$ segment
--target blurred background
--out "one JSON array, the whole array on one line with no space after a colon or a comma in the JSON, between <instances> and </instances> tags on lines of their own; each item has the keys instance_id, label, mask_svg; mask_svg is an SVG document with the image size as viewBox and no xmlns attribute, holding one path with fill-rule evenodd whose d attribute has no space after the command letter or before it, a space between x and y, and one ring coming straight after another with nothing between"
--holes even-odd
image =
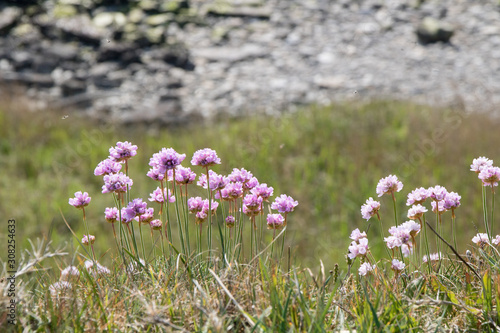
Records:
<instances>
[{"instance_id":1,"label":"blurred background","mask_svg":"<svg viewBox=\"0 0 500 333\"><path fill-rule=\"evenodd\" d=\"M17 219L17 240L26 247L28 238L49 237L56 244L76 244L63 221L62 215L80 236L83 232L80 213L66 203L76 190L88 191L93 199L87 215L101 254L112 244L110 227L103 219L104 208L113 204L111 197L101 194L102 178L93 176L95 166L108 156L108 149L118 141L131 141L139 146L139 154L131 161L131 175L134 180L134 196L147 198L157 185L146 176L150 156L163 147L172 147L190 158L196 149L208 147L216 150L224 163L214 171L228 174L234 167L250 170L259 180L275 187L275 196L285 192L300 202L289 223L288 241L297 264L314 267L322 260L329 269L338 261L342 266L353 228L367 229L368 223L361 218L360 207L369 196L374 197L377 180L390 174L398 175L406 187L397 195L400 221L407 217L406 196L414 187L441 185L462 195L462 207L456 212L463 253L472 236L481 229L481 183L468 168L473 158L483 155L498 161L500 86L500 7L498 1L260 0L141 0L67 0L23 1L3 1L0 10L0 217ZM393 223L391 198L381 197L384 231ZM379 222L373 221L369 236L374 252L380 251ZM452 217L444 216L447 230Z\"/></svg>"}]
</instances>

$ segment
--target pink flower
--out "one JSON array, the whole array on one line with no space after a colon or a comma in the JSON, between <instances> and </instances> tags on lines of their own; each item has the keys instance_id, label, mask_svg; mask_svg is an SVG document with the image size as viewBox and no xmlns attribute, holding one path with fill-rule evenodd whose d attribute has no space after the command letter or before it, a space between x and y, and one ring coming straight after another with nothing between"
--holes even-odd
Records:
<instances>
[{"instance_id":1,"label":"pink flower","mask_svg":"<svg viewBox=\"0 0 500 333\"><path fill-rule=\"evenodd\" d=\"M480 172L478 176L478 178L482 180L484 186L488 186L493 187L498 186L498 182L500 181L500 169L499 167L487 166L489 167L484 167Z\"/></svg>"},{"instance_id":2,"label":"pink flower","mask_svg":"<svg viewBox=\"0 0 500 333\"><path fill-rule=\"evenodd\" d=\"M243 195L243 185L240 181L236 183L228 183L221 191L217 191L215 194L215 199L221 199L227 201L235 200Z\"/></svg>"},{"instance_id":3,"label":"pink flower","mask_svg":"<svg viewBox=\"0 0 500 333\"><path fill-rule=\"evenodd\" d=\"M420 204L424 203L426 199L430 196L430 194L428 190L422 187L421 187L414 190L410 193L408 194L407 205L408 206L416 204Z\"/></svg>"},{"instance_id":4,"label":"pink flower","mask_svg":"<svg viewBox=\"0 0 500 333\"><path fill-rule=\"evenodd\" d=\"M118 162L116 162L112 159L108 158L108 159L101 161L95 169L94 171L94 175L99 176L110 174L117 173L121 170L122 166L122 164Z\"/></svg>"},{"instance_id":5,"label":"pink flower","mask_svg":"<svg viewBox=\"0 0 500 333\"><path fill-rule=\"evenodd\" d=\"M228 215L225 220L226 225L229 229L230 228L234 227L235 223L235 221L236 221L234 216L232 215Z\"/></svg>"},{"instance_id":6,"label":"pink flower","mask_svg":"<svg viewBox=\"0 0 500 333\"><path fill-rule=\"evenodd\" d=\"M204 202L202 198L200 197L192 197L188 199L188 209L190 213L194 213L199 212L203 210L203 206Z\"/></svg>"},{"instance_id":7,"label":"pink flower","mask_svg":"<svg viewBox=\"0 0 500 333\"><path fill-rule=\"evenodd\" d=\"M163 195L161 194L163 193L161 188L157 186L157 189L153 191L150 195L149 201L160 203L160 204L164 202L166 197L168 197L168 202L172 203L176 200L174 195L171 192L169 188L168 191L168 196L167 193ZM167 189L164 189L164 191L167 192Z\"/></svg>"},{"instance_id":8,"label":"pink flower","mask_svg":"<svg viewBox=\"0 0 500 333\"><path fill-rule=\"evenodd\" d=\"M377 215L381 205L379 201L375 201L370 197L371 198L367 199L366 204L362 205L361 208L361 213L362 217L368 221L372 216Z\"/></svg>"},{"instance_id":9,"label":"pink flower","mask_svg":"<svg viewBox=\"0 0 500 333\"><path fill-rule=\"evenodd\" d=\"M396 271L402 271L405 267L405 263L397 259L393 259L392 262L391 268Z\"/></svg>"},{"instance_id":10,"label":"pink flower","mask_svg":"<svg viewBox=\"0 0 500 333\"><path fill-rule=\"evenodd\" d=\"M375 265L372 265L366 262L362 264L361 264L359 268L358 272L360 276L365 276L369 273L373 271L375 267Z\"/></svg>"},{"instance_id":11,"label":"pink flower","mask_svg":"<svg viewBox=\"0 0 500 333\"><path fill-rule=\"evenodd\" d=\"M238 182L245 183L251 180L253 176L251 172L243 168L240 169L234 168L232 172L228 177L231 182Z\"/></svg>"},{"instance_id":12,"label":"pink flower","mask_svg":"<svg viewBox=\"0 0 500 333\"><path fill-rule=\"evenodd\" d=\"M162 148L159 152L154 154L150 160L149 164L154 170L156 169L158 173L166 174L167 170L171 170L182 163L186 156L185 154L180 154L176 152L173 148Z\"/></svg>"},{"instance_id":13,"label":"pink flower","mask_svg":"<svg viewBox=\"0 0 500 333\"><path fill-rule=\"evenodd\" d=\"M75 207L76 208L81 209L85 207L90 203L91 199L88 194L87 192L81 193L83 192L79 191L75 193L75 197L69 199L69 204Z\"/></svg>"},{"instance_id":14,"label":"pink flower","mask_svg":"<svg viewBox=\"0 0 500 333\"><path fill-rule=\"evenodd\" d=\"M443 213L447 211L447 210L445 207L445 201L443 200L439 201L438 200L436 205L436 201L434 201L431 202L432 211L435 213L443 214Z\"/></svg>"},{"instance_id":15,"label":"pink flower","mask_svg":"<svg viewBox=\"0 0 500 333\"><path fill-rule=\"evenodd\" d=\"M95 240L95 236L93 235L84 235L81 241L84 245L94 244Z\"/></svg>"},{"instance_id":16,"label":"pink flower","mask_svg":"<svg viewBox=\"0 0 500 333\"><path fill-rule=\"evenodd\" d=\"M154 208L147 208L145 212L141 215L135 217L135 220L141 223L148 224L153 220L154 216Z\"/></svg>"},{"instance_id":17,"label":"pink flower","mask_svg":"<svg viewBox=\"0 0 500 333\"><path fill-rule=\"evenodd\" d=\"M385 194L391 194L395 192L399 192L403 188L403 184L399 181L397 177L393 175L389 175L389 176L380 180L377 186L376 191L379 197L380 197Z\"/></svg>"},{"instance_id":18,"label":"pink flower","mask_svg":"<svg viewBox=\"0 0 500 333\"><path fill-rule=\"evenodd\" d=\"M475 172L479 174L483 168L487 167L491 167L493 165L493 161L485 157L481 157L474 159L470 167L472 168L470 170Z\"/></svg>"},{"instance_id":19,"label":"pink flower","mask_svg":"<svg viewBox=\"0 0 500 333\"><path fill-rule=\"evenodd\" d=\"M488 235L485 233L478 233L472 238L472 242L476 244L481 247L489 243Z\"/></svg>"},{"instance_id":20,"label":"pink flower","mask_svg":"<svg viewBox=\"0 0 500 333\"><path fill-rule=\"evenodd\" d=\"M123 173L119 172L121 173L105 175L103 179L105 184L102 187L102 193L109 193L113 192L118 193L123 193L127 191L127 185L129 188L133 185L133 181L127 176Z\"/></svg>"},{"instance_id":21,"label":"pink flower","mask_svg":"<svg viewBox=\"0 0 500 333\"><path fill-rule=\"evenodd\" d=\"M66 281L59 281L49 286L49 290L51 295L51 297L56 298L60 294L64 295L67 292L71 291L72 287L72 284Z\"/></svg>"},{"instance_id":22,"label":"pink flower","mask_svg":"<svg viewBox=\"0 0 500 333\"><path fill-rule=\"evenodd\" d=\"M459 195L455 192L449 192L446 196L444 200L444 208L448 210L457 208L460 206L460 202L461 196Z\"/></svg>"},{"instance_id":23,"label":"pink flower","mask_svg":"<svg viewBox=\"0 0 500 333\"><path fill-rule=\"evenodd\" d=\"M448 192L447 191L443 186L437 185L433 187L431 187L428 189L429 195L433 200L438 201L444 200Z\"/></svg>"},{"instance_id":24,"label":"pink flower","mask_svg":"<svg viewBox=\"0 0 500 333\"><path fill-rule=\"evenodd\" d=\"M402 223L400 227L405 228L410 234L410 236L414 237L420 232L421 228L420 224L413 221L407 221L403 223Z\"/></svg>"},{"instance_id":25,"label":"pink flower","mask_svg":"<svg viewBox=\"0 0 500 333\"><path fill-rule=\"evenodd\" d=\"M213 165L217 164L221 164L221 162L220 158L218 158L217 154L214 150L207 148L204 149L202 149L195 152L191 161L192 166L193 165L198 165L204 167L212 166Z\"/></svg>"},{"instance_id":26,"label":"pink flower","mask_svg":"<svg viewBox=\"0 0 500 333\"><path fill-rule=\"evenodd\" d=\"M149 222L150 226L153 230L160 230L162 228L162 224L161 220L157 219L155 219Z\"/></svg>"},{"instance_id":27,"label":"pink flower","mask_svg":"<svg viewBox=\"0 0 500 333\"><path fill-rule=\"evenodd\" d=\"M117 142L116 146L109 149L110 157L110 159L114 160L115 162L119 162L124 161L129 159L137 154L137 146L130 143L131 142L126 141L124 142Z\"/></svg>"},{"instance_id":28,"label":"pink flower","mask_svg":"<svg viewBox=\"0 0 500 333\"><path fill-rule=\"evenodd\" d=\"M219 191L223 189L229 182L228 178L222 175L220 175L215 172L211 170L209 170L209 182L210 190L215 191ZM197 185L207 189L207 178L205 174L200 174L199 179L197 183Z\"/></svg>"},{"instance_id":29,"label":"pink flower","mask_svg":"<svg viewBox=\"0 0 500 333\"><path fill-rule=\"evenodd\" d=\"M444 258L443 257L441 253L441 252L437 253L434 253L429 255L430 259L430 261L438 261ZM425 263L427 263L429 259L428 259L427 255L424 255L422 261Z\"/></svg>"},{"instance_id":30,"label":"pink flower","mask_svg":"<svg viewBox=\"0 0 500 333\"><path fill-rule=\"evenodd\" d=\"M193 183L196 177L196 175L189 167L185 168L181 166L178 166L175 170L175 180L177 184L189 184Z\"/></svg>"},{"instance_id":31,"label":"pink flower","mask_svg":"<svg viewBox=\"0 0 500 333\"><path fill-rule=\"evenodd\" d=\"M408 211L408 215L406 216L410 219L417 219L423 216L424 213L427 212L427 209L423 206L419 204L412 206Z\"/></svg>"},{"instance_id":32,"label":"pink flower","mask_svg":"<svg viewBox=\"0 0 500 333\"><path fill-rule=\"evenodd\" d=\"M74 278L78 278L80 275L80 273L77 267L73 266L68 266L68 267L61 271L61 280L70 280Z\"/></svg>"},{"instance_id":33,"label":"pink flower","mask_svg":"<svg viewBox=\"0 0 500 333\"><path fill-rule=\"evenodd\" d=\"M496 236L493 240L492 238L492 243L497 246L500 244L500 235L496 235Z\"/></svg>"},{"instance_id":34,"label":"pink flower","mask_svg":"<svg viewBox=\"0 0 500 333\"><path fill-rule=\"evenodd\" d=\"M367 238L367 236L366 232L360 232L359 228L355 228L357 229L353 230L350 236L350 240L351 239L357 242L358 241L362 238Z\"/></svg>"},{"instance_id":35,"label":"pink flower","mask_svg":"<svg viewBox=\"0 0 500 333\"><path fill-rule=\"evenodd\" d=\"M147 172L147 176L156 181L161 181L164 179L165 175L164 171L163 173L159 168L152 168Z\"/></svg>"},{"instance_id":36,"label":"pink flower","mask_svg":"<svg viewBox=\"0 0 500 333\"><path fill-rule=\"evenodd\" d=\"M273 187L268 187L266 183L262 183L251 189L251 193L256 195L262 197L264 201L265 201L273 195L273 191L274 191Z\"/></svg>"},{"instance_id":37,"label":"pink flower","mask_svg":"<svg viewBox=\"0 0 500 333\"><path fill-rule=\"evenodd\" d=\"M351 244L348 249L349 249L348 258L353 259L359 256L364 256L367 254L368 250L368 239L366 238L362 238L358 240L358 242L355 241L351 242Z\"/></svg>"},{"instance_id":38,"label":"pink flower","mask_svg":"<svg viewBox=\"0 0 500 333\"><path fill-rule=\"evenodd\" d=\"M298 205L298 202L296 201L291 197L284 194L280 195L282 196L276 198L274 202L271 205L271 209L278 210L278 212L283 213L287 213L292 212L297 205Z\"/></svg>"},{"instance_id":39,"label":"pink flower","mask_svg":"<svg viewBox=\"0 0 500 333\"><path fill-rule=\"evenodd\" d=\"M111 207L113 208L105 208L105 218L107 222L112 223L116 222L118 220L119 216L119 212L117 208L115 207Z\"/></svg>"},{"instance_id":40,"label":"pink flower","mask_svg":"<svg viewBox=\"0 0 500 333\"><path fill-rule=\"evenodd\" d=\"M284 217L280 214L268 214L266 219L267 221L268 230L269 229L280 229L284 227Z\"/></svg>"}]
</instances>

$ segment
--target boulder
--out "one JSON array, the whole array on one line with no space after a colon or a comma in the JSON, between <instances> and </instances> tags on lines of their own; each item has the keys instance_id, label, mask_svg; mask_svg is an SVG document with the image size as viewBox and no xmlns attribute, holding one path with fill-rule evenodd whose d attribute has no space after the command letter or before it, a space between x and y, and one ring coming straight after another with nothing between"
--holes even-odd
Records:
<instances>
[{"instance_id":1,"label":"boulder","mask_svg":"<svg viewBox=\"0 0 500 333\"><path fill-rule=\"evenodd\" d=\"M20 8L14 7L9 7L2 9L0 12L0 34L7 34L16 24L20 18L22 14L22 10Z\"/></svg>"},{"instance_id":2,"label":"boulder","mask_svg":"<svg viewBox=\"0 0 500 333\"><path fill-rule=\"evenodd\" d=\"M425 17L421 22L418 27L416 31L417 36L420 43L425 44L440 42L449 43L450 40L454 33L454 29L451 25L433 18L431 17Z\"/></svg>"}]
</instances>

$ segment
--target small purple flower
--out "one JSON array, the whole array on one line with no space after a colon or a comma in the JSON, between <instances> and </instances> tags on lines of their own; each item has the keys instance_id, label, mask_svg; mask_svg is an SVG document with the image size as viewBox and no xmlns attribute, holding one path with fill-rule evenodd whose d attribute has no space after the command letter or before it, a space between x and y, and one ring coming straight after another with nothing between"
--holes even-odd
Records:
<instances>
[{"instance_id":1,"label":"small purple flower","mask_svg":"<svg viewBox=\"0 0 500 333\"><path fill-rule=\"evenodd\" d=\"M95 268L94 266L94 262L90 260L86 260L84 263L85 268L86 268L89 273L95 276L97 274L101 275L102 274L109 274L111 273L109 269L106 267L97 262L96 263Z\"/></svg>"},{"instance_id":2,"label":"small purple flower","mask_svg":"<svg viewBox=\"0 0 500 333\"><path fill-rule=\"evenodd\" d=\"M261 211L261 210L260 206L254 207L248 207L250 206L243 205L242 210L243 213L249 217L253 217L259 215Z\"/></svg>"},{"instance_id":3,"label":"small purple flower","mask_svg":"<svg viewBox=\"0 0 500 333\"><path fill-rule=\"evenodd\" d=\"M186 156L185 154L180 154L176 152L173 148L163 148L157 153L153 154L153 156L150 160L149 164L153 169L157 169L159 173L163 173L164 174L167 170L171 170L182 163Z\"/></svg>"},{"instance_id":4,"label":"small purple flower","mask_svg":"<svg viewBox=\"0 0 500 333\"><path fill-rule=\"evenodd\" d=\"M123 173L119 172L121 173L105 175L103 179L104 179L104 184L102 187L102 193L109 193L113 192L118 193L123 193L127 191L127 185L129 188L133 185L133 181L127 176Z\"/></svg>"},{"instance_id":5,"label":"small purple flower","mask_svg":"<svg viewBox=\"0 0 500 333\"><path fill-rule=\"evenodd\" d=\"M481 247L489 243L488 235L485 233L478 233L472 238L472 242L476 244Z\"/></svg>"},{"instance_id":6,"label":"small purple flower","mask_svg":"<svg viewBox=\"0 0 500 333\"><path fill-rule=\"evenodd\" d=\"M366 238L362 238L358 240L358 242L355 241L351 242L351 244L348 249L349 249L348 258L353 259L359 256L364 256L367 254L368 250L368 239Z\"/></svg>"},{"instance_id":7,"label":"small purple flower","mask_svg":"<svg viewBox=\"0 0 500 333\"><path fill-rule=\"evenodd\" d=\"M162 224L161 220L157 219L152 220L150 223L149 223L152 229L155 230L160 230L162 228Z\"/></svg>"},{"instance_id":8,"label":"small purple flower","mask_svg":"<svg viewBox=\"0 0 500 333\"><path fill-rule=\"evenodd\" d=\"M119 212L117 208L116 207L108 208L110 207L106 208L105 209L105 218L107 222L112 223L116 222L119 218Z\"/></svg>"},{"instance_id":9,"label":"small purple flower","mask_svg":"<svg viewBox=\"0 0 500 333\"><path fill-rule=\"evenodd\" d=\"M253 176L252 173L243 168L240 169L234 168L232 172L228 177L231 182L238 182L245 183L251 180Z\"/></svg>"},{"instance_id":10,"label":"small purple flower","mask_svg":"<svg viewBox=\"0 0 500 333\"><path fill-rule=\"evenodd\" d=\"M226 225L229 229L230 228L234 227L235 223L235 217L232 215L228 215L225 220Z\"/></svg>"},{"instance_id":11,"label":"small purple flower","mask_svg":"<svg viewBox=\"0 0 500 333\"><path fill-rule=\"evenodd\" d=\"M471 167L470 171L473 171L479 174L483 168L493 166L493 161L485 157L480 157L475 159L474 159L470 167Z\"/></svg>"},{"instance_id":12,"label":"small purple flower","mask_svg":"<svg viewBox=\"0 0 500 333\"><path fill-rule=\"evenodd\" d=\"M429 255L430 259L430 261L438 261L444 258L440 251L439 253L434 253ZM425 263L427 263L429 259L428 259L427 255L424 255L422 261Z\"/></svg>"},{"instance_id":13,"label":"small purple flower","mask_svg":"<svg viewBox=\"0 0 500 333\"><path fill-rule=\"evenodd\" d=\"M267 221L268 230L269 229L282 229L284 226L284 217L280 214L268 214L266 219Z\"/></svg>"},{"instance_id":14,"label":"small purple flower","mask_svg":"<svg viewBox=\"0 0 500 333\"><path fill-rule=\"evenodd\" d=\"M229 183L221 190L219 195L219 190L215 195L215 199L221 199L227 201L235 200L243 195L243 184L239 182L235 183Z\"/></svg>"},{"instance_id":15,"label":"small purple flower","mask_svg":"<svg viewBox=\"0 0 500 333\"><path fill-rule=\"evenodd\" d=\"M444 200L444 208L448 210L450 210L455 209L459 207L461 203L460 202L461 196L459 195L455 192L449 192L446 196Z\"/></svg>"},{"instance_id":16,"label":"small purple flower","mask_svg":"<svg viewBox=\"0 0 500 333\"><path fill-rule=\"evenodd\" d=\"M253 194L247 194L243 199L243 205L247 206L249 208L256 208L261 207L263 201L262 197L258 197L257 195Z\"/></svg>"},{"instance_id":17,"label":"small purple flower","mask_svg":"<svg viewBox=\"0 0 500 333\"><path fill-rule=\"evenodd\" d=\"M492 243L497 246L500 244L500 235L496 235L496 236L493 240L492 238Z\"/></svg>"},{"instance_id":18,"label":"small purple flower","mask_svg":"<svg viewBox=\"0 0 500 333\"><path fill-rule=\"evenodd\" d=\"M60 294L63 295L72 290L72 284L66 281L59 281L49 286L49 290L51 295L51 297L55 298L59 296Z\"/></svg>"},{"instance_id":19,"label":"small purple flower","mask_svg":"<svg viewBox=\"0 0 500 333\"><path fill-rule=\"evenodd\" d=\"M244 183L243 182L243 187L247 190L251 190L256 187L259 183L256 177L252 177L250 180Z\"/></svg>"},{"instance_id":20,"label":"small purple flower","mask_svg":"<svg viewBox=\"0 0 500 333\"><path fill-rule=\"evenodd\" d=\"M266 200L272 196L274 191L273 187L268 187L266 183L261 183L263 184L260 184L251 189L251 193L256 195L262 197L265 202Z\"/></svg>"},{"instance_id":21,"label":"small purple flower","mask_svg":"<svg viewBox=\"0 0 500 333\"><path fill-rule=\"evenodd\" d=\"M101 161L95 169L94 171L94 175L97 176L102 176L104 175L117 173L121 170L122 166L122 164L114 161L114 160L108 158L108 159Z\"/></svg>"},{"instance_id":22,"label":"small purple flower","mask_svg":"<svg viewBox=\"0 0 500 333\"><path fill-rule=\"evenodd\" d=\"M123 207L121 210L121 223L127 224L131 222L134 218L134 216L130 216L127 212L127 207Z\"/></svg>"},{"instance_id":23,"label":"small purple flower","mask_svg":"<svg viewBox=\"0 0 500 333\"><path fill-rule=\"evenodd\" d=\"M218 158L216 151L208 148L204 148L206 149L202 149L195 152L191 161L192 166L193 165L198 165L204 167L212 166L213 165L217 164L221 164L221 162L220 158Z\"/></svg>"},{"instance_id":24,"label":"small purple flower","mask_svg":"<svg viewBox=\"0 0 500 333\"><path fill-rule=\"evenodd\" d=\"M94 244L95 240L95 236L93 235L84 235L81 241L84 245Z\"/></svg>"},{"instance_id":25,"label":"small purple flower","mask_svg":"<svg viewBox=\"0 0 500 333\"><path fill-rule=\"evenodd\" d=\"M211 205L209 205L209 201L210 200L207 199L203 200L203 210L207 215L210 207L212 214L213 215L214 215L219 205L219 203L213 200L211 201Z\"/></svg>"},{"instance_id":26,"label":"small purple flower","mask_svg":"<svg viewBox=\"0 0 500 333\"><path fill-rule=\"evenodd\" d=\"M61 272L61 280L69 280L80 277L80 273L77 267L73 266L70 265L63 270Z\"/></svg>"},{"instance_id":27,"label":"small purple flower","mask_svg":"<svg viewBox=\"0 0 500 333\"><path fill-rule=\"evenodd\" d=\"M189 184L193 183L196 177L196 173L195 173L188 167L186 168L179 166L175 169L175 180L177 184Z\"/></svg>"},{"instance_id":28,"label":"small purple flower","mask_svg":"<svg viewBox=\"0 0 500 333\"><path fill-rule=\"evenodd\" d=\"M402 271L405 267L405 263L397 259L393 259L392 262L391 268L395 271Z\"/></svg>"},{"instance_id":29,"label":"small purple flower","mask_svg":"<svg viewBox=\"0 0 500 333\"><path fill-rule=\"evenodd\" d=\"M83 192L79 191L75 193L75 197L69 199L69 204L75 207L76 208L81 209L85 207L90 203L91 199L88 194L87 192L81 193Z\"/></svg>"},{"instance_id":30,"label":"small purple flower","mask_svg":"<svg viewBox=\"0 0 500 333\"><path fill-rule=\"evenodd\" d=\"M418 219L422 217L424 213L428 211L425 207L420 204L415 204L417 205L413 205L408 211L408 215L406 216L410 219Z\"/></svg>"},{"instance_id":31,"label":"small purple flower","mask_svg":"<svg viewBox=\"0 0 500 333\"><path fill-rule=\"evenodd\" d=\"M276 198L274 202L271 205L271 209L278 210L278 212L283 213L287 213L292 212L297 205L298 205L298 202L296 201L291 197L284 194L280 195L282 196Z\"/></svg>"},{"instance_id":32,"label":"small purple flower","mask_svg":"<svg viewBox=\"0 0 500 333\"><path fill-rule=\"evenodd\" d=\"M150 195L150 197L148 200L152 202L163 203L165 198L167 198L167 195L162 195L162 189L159 187L157 187L157 189L153 191ZM169 188L168 191L168 202L172 203L175 202L175 197L171 192ZM168 189L163 190L166 192L167 190Z\"/></svg>"},{"instance_id":33,"label":"small purple flower","mask_svg":"<svg viewBox=\"0 0 500 333\"><path fill-rule=\"evenodd\" d=\"M380 208L380 202L376 201L375 202L371 196L368 200L367 198L366 204L362 205L361 208L361 213L362 217L368 221L369 219L375 215L378 215L378 212Z\"/></svg>"},{"instance_id":34,"label":"small purple flower","mask_svg":"<svg viewBox=\"0 0 500 333\"><path fill-rule=\"evenodd\" d=\"M370 264L371 263L366 262L362 264L361 264L358 271L360 276L365 276L374 270L375 266Z\"/></svg>"},{"instance_id":35,"label":"small purple flower","mask_svg":"<svg viewBox=\"0 0 500 333\"><path fill-rule=\"evenodd\" d=\"M393 175L389 175L388 177L384 178L381 179L377 185L376 192L380 198L383 194L391 194L395 192L400 192L403 187L403 186L402 182L398 180L397 176Z\"/></svg>"},{"instance_id":36,"label":"small purple flower","mask_svg":"<svg viewBox=\"0 0 500 333\"><path fill-rule=\"evenodd\" d=\"M211 170L209 170L209 176L210 190L213 191L219 191L223 189L229 182L229 180L225 176L217 174L217 173ZM198 183L196 184L206 189L207 187L207 179L205 174L200 174Z\"/></svg>"},{"instance_id":37,"label":"small purple flower","mask_svg":"<svg viewBox=\"0 0 500 333\"><path fill-rule=\"evenodd\" d=\"M434 201L431 202L432 211L435 213L439 213L440 215L447 211L447 210L445 207L445 201L443 200L439 201L438 200L436 205L436 201Z\"/></svg>"},{"instance_id":38,"label":"small purple flower","mask_svg":"<svg viewBox=\"0 0 500 333\"><path fill-rule=\"evenodd\" d=\"M439 201L444 200L448 192L445 187L438 185L436 185L436 186L428 188L429 197L436 201Z\"/></svg>"},{"instance_id":39,"label":"small purple flower","mask_svg":"<svg viewBox=\"0 0 500 333\"><path fill-rule=\"evenodd\" d=\"M406 229L410 233L411 237L414 237L420 232L421 228L420 224L410 220L411 221L407 221L401 224L401 227Z\"/></svg>"},{"instance_id":40,"label":"small purple flower","mask_svg":"<svg viewBox=\"0 0 500 333\"><path fill-rule=\"evenodd\" d=\"M148 171L147 176L156 181L161 181L164 179L165 175L165 173L160 171L160 169L158 168L153 168Z\"/></svg>"},{"instance_id":41,"label":"small purple flower","mask_svg":"<svg viewBox=\"0 0 500 333\"><path fill-rule=\"evenodd\" d=\"M202 198L200 197L192 197L188 199L188 209L190 213L194 213L199 212L203 210L203 204L204 202Z\"/></svg>"},{"instance_id":42,"label":"small purple flower","mask_svg":"<svg viewBox=\"0 0 500 333\"><path fill-rule=\"evenodd\" d=\"M147 203L138 198L139 199L133 199L133 201L129 202L127 207L125 209L125 214L126 218L131 220L135 218L137 216L139 216L146 213Z\"/></svg>"},{"instance_id":43,"label":"small purple flower","mask_svg":"<svg viewBox=\"0 0 500 333\"><path fill-rule=\"evenodd\" d=\"M411 256L409 255L413 253L413 247L411 243L407 243L409 244L405 244L401 245L401 251L404 257L406 257Z\"/></svg>"},{"instance_id":44,"label":"small purple flower","mask_svg":"<svg viewBox=\"0 0 500 333\"><path fill-rule=\"evenodd\" d=\"M148 224L153 220L154 216L154 208L147 208L144 214L140 215L135 217L135 220L141 223Z\"/></svg>"},{"instance_id":45,"label":"small purple flower","mask_svg":"<svg viewBox=\"0 0 500 333\"><path fill-rule=\"evenodd\" d=\"M414 190L410 193L408 194L407 205L407 206L424 203L426 200L430 195L429 191L426 189L422 187L421 187Z\"/></svg>"},{"instance_id":46,"label":"small purple flower","mask_svg":"<svg viewBox=\"0 0 500 333\"><path fill-rule=\"evenodd\" d=\"M388 236L390 237L385 237L384 240L386 242L386 246L390 249L392 249L396 247L400 247L402 244L401 239L397 238L399 237L392 236Z\"/></svg>"},{"instance_id":47,"label":"small purple flower","mask_svg":"<svg viewBox=\"0 0 500 333\"><path fill-rule=\"evenodd\" d=\"M110 157L110 159L112 159L116 162L126 161L137 154L137 146L130 143L131 142L126 141L124 142L117 142L116 146L109 149Z\"/></svg>"},{"instance_id":48,"label":"small purple flower","mask_svg":"<svg viewBox=\"0 0 500 333\"><path fill-rule=\"evenodd\" d=\"M366 232L360 232L359 228L355 228L357 229L353 230L350 236L350 239L357 242L358 241L362 238L366 238L367 236Z\"/></svg>"},{"instance_id":49,"label":"small purple flower","mask_svg":"<svg viewBox=\"0 0 500 333\"><path fill-rule=\"evenodd\" d=\"M478 176L478 178L482 180L484 186L488 186L493 187L498 186L498 182L500 181L500 169L499 167L487 166L489 167L484 167L480 172Z\"/></svg>"}]
</instances>

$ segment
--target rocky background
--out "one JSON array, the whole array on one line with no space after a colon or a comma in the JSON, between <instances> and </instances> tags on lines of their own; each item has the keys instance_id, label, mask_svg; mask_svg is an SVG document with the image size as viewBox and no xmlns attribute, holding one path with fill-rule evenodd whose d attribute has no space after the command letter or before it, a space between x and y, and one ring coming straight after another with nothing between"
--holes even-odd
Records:
<instances>
[{"instance_id":1,"label":"rocky background","mask_svg":"<svg viewBox=\"0 0 500 333\"><path fill-rule=\"evenodd\" d=\"M380 98L408 99L435 105L459 105L468 109L489 111L500 105L500 6L497 0L196 0L59 0L33 1L11 0L0 3L0 89L21 86L35 107L54 105L82 111L93 117L126 123L144 122L181 123L222 114L239 115L258 112L273 114L311 103L324 104L342 100Z\"/></svg>"}]
</instances>

